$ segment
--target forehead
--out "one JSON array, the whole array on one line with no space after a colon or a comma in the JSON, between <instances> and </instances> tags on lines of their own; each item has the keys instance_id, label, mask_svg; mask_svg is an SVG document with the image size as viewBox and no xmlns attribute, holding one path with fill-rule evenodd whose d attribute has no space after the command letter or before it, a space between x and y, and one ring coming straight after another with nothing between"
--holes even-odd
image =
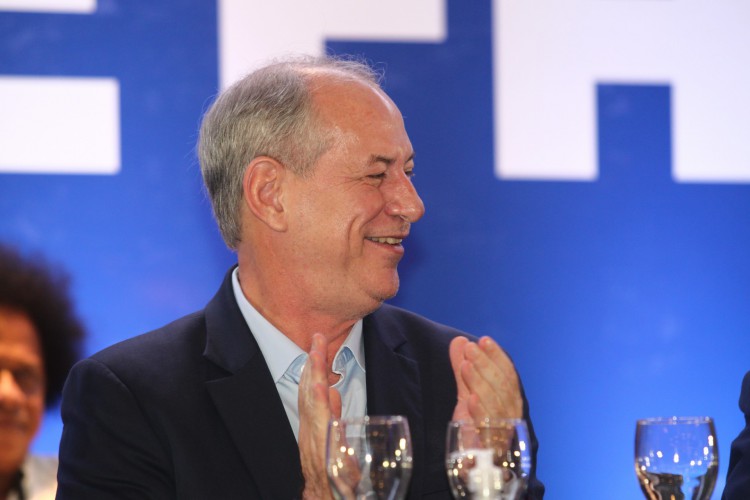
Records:
<instances>
[{"instance_id":1,"label":"forehead","mask_svg":"<svg viewBox=\"0 0 750 500\"><path fill-rule=\"evenodd\" d=\"M314 104L320 116L331 119L339 113L343 114L338 118L343 118L352 114L372 113L377 111L394 112L398 114L398 109L390 98L384 91L372 83L354 78L333 73L323 73L309 76L309 83Z\"/></svg>"},{"instance_id":2,"label":"forehead","mask_svg":"<svg viewBox=\"0 0 750 500\"><path fill-rule=\"evenodd\" d=\"M25 313L4 307L0 307L0 360L9 361L14 361L37 364L41 362L41 348L36 330L31 321Z\"/></svg>"},{"instance_id":3,"label":"forehead","mask_svg":"<svg viewBox=\"0 0 750 500\"><path fill-rule=\"evenodd\" d=\"M396 105L381 89L366 82L329 76L316 78L312 86L313 107L322 126L333 132L335 141L353 142L361 146L366 145L374 150L369 152L374 155L388 155L399 154L411 155L411 144L405 129L402 116Z\"/></svg>"}]
</instances>

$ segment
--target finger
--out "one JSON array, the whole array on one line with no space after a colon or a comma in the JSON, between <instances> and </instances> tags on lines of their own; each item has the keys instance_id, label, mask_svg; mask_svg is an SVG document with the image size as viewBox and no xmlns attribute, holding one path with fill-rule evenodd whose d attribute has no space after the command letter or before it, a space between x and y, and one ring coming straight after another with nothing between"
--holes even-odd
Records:
<instances>
[{"instance_id":1,"label":"finger","mask_svg":"<svg viewBox=\"0 0 750 500\"><path fill-rule=\"evenodd\" d=\"M473 364L479 373L481 375L490 382L499 378L503 375L502 366L497 365L484 350L475 343L471 343L465 347L465 358Z\"/></svg>"},{"instance_id":2,"label":"finger","mask_svg":"<svg viewBox=\"0 0 750 500\"><path fill-rule=\"evenodd\" d=\"M312 345L300 379L299 392L299 399L300 411L302 411L303 402L305 408L309 409L314 419L321 419L325 417L326 420L330 417L329 396L327 381L325 357L326 356L327 340L322 334L314 334Z\"/></svg>"},{"instance_id":3,"label":"finger","mask_svg":"<svg viewBox=\"0 0 750 500\"><path fill-rule=\"evenodd\" d=\"M517 373L511 360L495 341L488 337L483 337L475 346L467 346L466 351L466 358L474 363L481 376L497 389L501 392L520 392Z\"/></svg>"},{"instance_id":4,"label":"finger","mask_svg":"<svg viewBox=\"0 0 750 500\"><path fill-rule=\"evenodd\" d=\"M309 370L310 383L315 384L326 381L325 365L326 347L327 342L324 336L320 334L314 334L312 343L303 375Z\"/></svg>"},{"instance_id":5,"label":"finger","mask_svg":"<svg viewBox=\"0 0 750 500\"><path fill-rule=\"evenodd\" d=\"M316 379L326 379L325 364L327 353L327 340L325 336L319 333L313 335L311 347L309 354L310 356L315 358L315 373Z\"/></svg>"},{"instance_id":6,"label":"finger","mask_svg":"<svg viewBox=\"0 0 750 500\"><path fill-rule=\"evenodd\" d=\"M305 481L305 490L302 497L309 498L326 498L331 497L325 471L325 449L327 425L331 415L330 404L331 395L327 383L326 362L325 364L327 343L325 337L317 333L313 338L313 342L300 378L298 403L300 423L298 439L302 470Z\"/></svg>"},{"instance_id":7,"label":"finger","mask_svg":"<svg viewBox=\"0 0 750 500\"><path fill-rule=\"evenodd\" d=\"M519 418L522 414L522 401L515 371L509 373L505 370L499 368L492 363L487 356L475 346L467 346L466 353L467 359L462 368L462 376L471 394L479 397L481 406L489 416L507 418Z\"/></svg>"},{"instance_id":8,"label":"finger","mask_svg":"<svg viewBox=\"0 0 750 500\"><path fill-rule=\"evenodd\" d=\"M506 362L510 364L510 360L507 355L500 347L497 342L488 336L484 336L476 343L480 348L494 363L498 364Z\"/></svg>"},{"instance_id":9,"label":"finger","mask_svg":"<svg viewBox=\"0 0 750 500\"><path fill-rule=\"evenodd\" d=\"M493 387L477 371L475 364L467 360L462 364L461 368L462 378L465 380L470 393L467 399L467 408L472 418L487 418L496 414L502 405Z\"/></svg>"},{"instance_id":10,"label":"finger","mask_svg":"<svg viewBox=\"0 0 750 500\"><path fill-rule=\"evenodd\" d=\"M467 403L467 408L471 418L476 424L478 424L488 418L491 418L492 416L485 408L481 403L479 396L474 394L468 398Z\"/></svg>"},{"instance_id":11,"label":"finger","mask_svg":"<svg viewBox=\"0 0 750 500\"><path fill-rule=\"evenodd\" d=\"M509 357L492 338L484 336L478 343L478 345L481 350L489 359L491 363L499 369L502 375L506 377L506 379L513 382L517 385L517 373L514 365Z\"/></svg>"},{"instance_id":12,"label":"finger","mask_svg":"<svg viewBox=\"0 0 750 500\"><path fill-rule=\"evenodd\" d=\"M469 344L469 340L464 337L456 337L451 342L449 348L449 356L457 386L457 391L459 402L468 396L469 392L467 387L461 376L461 365L465 358L465 349L467 344Z\"/></svg>"}]
</instances>

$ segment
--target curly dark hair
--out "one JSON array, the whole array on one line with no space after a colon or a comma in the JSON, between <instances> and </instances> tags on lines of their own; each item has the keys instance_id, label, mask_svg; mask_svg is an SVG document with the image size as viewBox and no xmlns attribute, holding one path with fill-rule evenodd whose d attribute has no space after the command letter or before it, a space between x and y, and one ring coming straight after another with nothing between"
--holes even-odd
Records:
<instances>
[{"instance_id":1,"label":"curly dark hair","mask_svg":"<svg viewBox=\"0 0 750 500\"><path fill-rule=\"evenodd\" d=\"M81 344L85 334L84 326L75 313L69 294L70 279L66 273L60 269L51 267L42 257L25 258L14 248L0 243L0 306L26 314L34 326L40 341L46 378L45 406L49 408L56 404L60 399L64 382L71 367L80 357Z\"/></svg>"}]
</instances>

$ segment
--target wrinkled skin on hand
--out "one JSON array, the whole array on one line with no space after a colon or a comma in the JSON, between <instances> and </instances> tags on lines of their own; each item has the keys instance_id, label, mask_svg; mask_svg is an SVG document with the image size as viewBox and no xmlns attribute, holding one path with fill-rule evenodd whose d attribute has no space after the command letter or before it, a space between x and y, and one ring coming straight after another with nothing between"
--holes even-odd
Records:
<instances>
[{"instance_id":1,"label":"wrinkled skin on hand","mask_svg":"<svg viewBox=\"0 0 750 500\"><path fill-rule=\"evenodd\" d=\"M323 335L315 334L310 352L300 380L298 401L300 421L299 442L300 457L305 484L303 499L327 499L332 498L326 470L326 438L328 422L332 418L339 418L341 414L341 398L338 391L328 386L326 361L327 341Z\"/></svg>"},{"instance_id":2,"label":"wrinkled skin on hand","mask_svg":"<svg viewBox=\"0 0 750 500\"><path fill-rule=\"evenodd\" d=\"M510 359L494 340L489 337L482 337L476 344L461 336L451 341L449 354L457 385L458 395L453 415L453 420L471 420L478 422L488 418L523 418L523 405L518 378L514 367Z\"/></svg>"}]
</instances>

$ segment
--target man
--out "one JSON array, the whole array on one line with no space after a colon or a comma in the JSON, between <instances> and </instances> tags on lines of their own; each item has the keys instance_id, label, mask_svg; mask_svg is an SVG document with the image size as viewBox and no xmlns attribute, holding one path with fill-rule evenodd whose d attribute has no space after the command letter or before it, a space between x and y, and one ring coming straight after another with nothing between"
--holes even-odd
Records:
<instances>
[{"instance_id":1,"label":"man","mask_svg":"<svg viewBox=\"0 0 750 500\"><path fill-rule=\"evenodd\" d=\"M731 448L730 461L727 474L726 484L722 496L722 500L745 500L750 498L750 372L747 372L743 380L739 402L739 406L745 417L746 426L732 443Z\"/></svg>"},{"instance_id":2,"label":"man","mask_svg":"<svg viewBox=\"0 0 750 500\"><path fill-rule=\"evenodd\" d=\"M67 293L67 279L64 275L54 272L38 261L24 259L17 251L0 243L0 499L47 500L55 497L57 464L56 458L29 455L29 447L41 424L45 409L58 402L68 370L78 358L78 347L83 335L83 327L74 314Z\"/></svg>"},{"instance_id":3,"label":"man","mask_svg":"<svg viewBox=\"0 0 750 500\"><path fill-rule=\"evenodd\" d=\"M423 215L424 207L411 182L415 157L400 113L366 65L341 60L300 58L267 66L249 75L222 94L204 117L199 145L202 172L223 238L237 253L238 262L206 309L151 333L109 348L75 367L64 391L59 498L330 498L324 465L326 423L332 415L399 414L407 416L412 434L414 464L409 497L450 498L444 462L445 429L450 418L527 417L528 412L513 365L492 339L470 340L457 331L382 303L398 291L397 269L411 225ZM544 488L533 478L530 498L541 498Z\"/></svg>"}]
</instances>

